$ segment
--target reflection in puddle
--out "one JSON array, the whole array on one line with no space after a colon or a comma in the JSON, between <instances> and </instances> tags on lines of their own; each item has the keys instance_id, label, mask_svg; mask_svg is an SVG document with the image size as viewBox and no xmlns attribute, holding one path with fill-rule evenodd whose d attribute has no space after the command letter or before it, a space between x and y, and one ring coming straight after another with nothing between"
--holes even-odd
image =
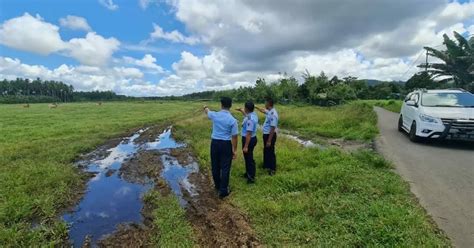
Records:
<instances>
[{"instance_id":1,"label":"reflection in puddle","mask_svg":"<svg viewBox=\"0 0 474 248\"><path fill-rule=\"evenodd\" d=\"M119 172L123 162L133 157L141 150L162 150L161 158L164 166L162 176L167 182L173 191L179 197L181 205L185 205L182 195L181 188L185 189L190 195L194 195L194 186L188 182L188 175L198 171L198 165L194 162L188 165L181 165L174 156L169 155L170 149L182 147L185 145L176 142L171 136L171 129L166 129L155 141L142 144L135 143L135 140L146 130L141 130L131 136L124 139L121 143L107 151L108 155L104 158L90 161L79 161L78 164L85 165L85 171L97 173L87 184L87 190L84 196L73 212L67 213L62 218L70 225L69 236L73 243L74 247L80 247L88 234L90 234L93 246L103 235L112 233L120 223L141 223L143 218L140 212L143 207L142 196L154 185L152 180L145 180L145 183L131 183L120 177Z\"/></svg>"},{"instance_id":2,"label":"reflection in puddle","mask_svg":"<svg viewBox=\"0 0 474 248\"><path fill-rule=\"evenodd\" d=\"M193 185L189 182L188 178L189 174L193 173L198 172L198 163L194 162L184 166L180 164L176 158L166 154L162 155L161 159L164 167L162 171L161 176L165 179L167 183L170 187L173 192L177 195L180 202L181 206L185 206L187 203L183 198L183 194L182 189L186 190L188 194L192 196L196 196L197 194Z\"/></svg>"}]
</instances>

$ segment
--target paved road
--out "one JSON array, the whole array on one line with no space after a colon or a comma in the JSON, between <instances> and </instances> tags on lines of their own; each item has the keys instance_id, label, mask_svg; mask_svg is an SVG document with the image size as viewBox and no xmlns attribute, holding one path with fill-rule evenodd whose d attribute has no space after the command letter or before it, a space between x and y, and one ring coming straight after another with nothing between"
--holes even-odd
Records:
<instances>
[{"instance_id":1,"label":"paved road","mask_svg":"<svg viewBox=\"0 0 474 248\"><path fill-rule=\"evenodd\" d=\"M394 162L397 172L410 184L412 192L419 198L421 204L433 218L441 229L443 229L452 240L456 247L474 247L474 143L432 142L420 144L411 143L406 135L401 134L397 130L398 115L380 108L374 108L378 115L378 124L380 135L376 142L377 148L386 158Z\"/></svg>"}]
</instances>

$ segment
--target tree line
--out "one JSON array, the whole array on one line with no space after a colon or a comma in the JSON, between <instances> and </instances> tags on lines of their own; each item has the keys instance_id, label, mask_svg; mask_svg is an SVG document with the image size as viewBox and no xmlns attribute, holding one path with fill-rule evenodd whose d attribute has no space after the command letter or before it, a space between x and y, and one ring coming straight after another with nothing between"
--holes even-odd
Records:
<instances>
[{"instance_id":1,"label":"tree line","mask_svg":"<svg viewBox=\"0 0 474 248\"><path fill-rule=\"evenodd\" d=\"M30 103L53 102L91 101L127 100L131 98L123 95L118 95L112 91L89 91L85 92L79 91L74 91L74 87L60 81L46 80L42 80L39 78L32 80L25 78L17 78L14 80L3 79L0 83L0 103Z\"/></svg>"}]
</instances>

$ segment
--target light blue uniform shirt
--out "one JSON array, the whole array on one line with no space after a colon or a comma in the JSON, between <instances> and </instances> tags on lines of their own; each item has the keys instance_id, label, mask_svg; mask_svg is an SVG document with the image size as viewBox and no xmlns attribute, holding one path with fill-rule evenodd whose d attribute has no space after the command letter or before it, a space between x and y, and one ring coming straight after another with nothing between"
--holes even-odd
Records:
<instances>
[{"instance_id":1,"label":"light blue uniform shirt","mask_svg":"<svg viewBox=\"0 0 474 248\"><path fill-rule=\"evenodd\" d=\"M265 114L266 116L265 121L263 125L263 134L269 134L271 129L271 127L275 127L275 132L278 125L278 119L279 119L277 111L276 112L275 108L270 109L272 110L267 110Z\"/></svg>"},{"instance_id":2,"label":"light blue uniform shirt","mask_svg":"<svg viewBox=\"0 0 474 248\"><path fill-rule=\"evenodd\" d=\"M242 126L242 130L241 135L244 137L246 137L248 131L250 131L252 132L251 137L255 137L257 132L258 120L258 115L254 112L252 112L245 116L245 117L243 120Z\"/></svg>"},{"instance_id":3,"label":"light blue uniform shirt","mask_svg":"<svg viewBox=\"0 0 474 248\"><path fill-rule=\"evenodd\" d=\"M208 117L213 123L212 135L212 139L223 140L231 140L232 136L238 135L238 127L237 120L233 117L229 111L225 110L222 110L218 112L212 111L208 111Z\"/></svg>"}]
</instances>

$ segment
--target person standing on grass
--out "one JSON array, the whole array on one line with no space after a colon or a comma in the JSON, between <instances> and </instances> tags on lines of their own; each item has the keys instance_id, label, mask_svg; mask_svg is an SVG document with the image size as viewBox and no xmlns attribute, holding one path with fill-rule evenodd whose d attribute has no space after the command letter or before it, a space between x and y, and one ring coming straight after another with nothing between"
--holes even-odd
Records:
<instances>
[{"instance_id":1,"label":"person standing on grass","mask_svg":"<svg viewBox=\"0 0 474 248\"><path fill-rule=\"evenodd\" d=\"M269 175L274 175L276 172L276 164L275 145L277 137L277 129L279 117L277 112L274 107L274 102L272 98L266 98L265 109L257 107L260 112L264 113L266 117L263 126L264 158L263 157L264 162L264 166L268 171Z\"/></svg>"},{"instance_id":2,"label":"person standing on grass","mask_svg":"<svg viewBox=\"0 0 474 248\"><path fill-rule=\"evenodd\" d=\"M257 139L256 135L258 123L258 117L254 110L255 107L253 101L247 101L244 106L244 111L241 107L236 110L239 111L244 115L244 119L242 125L242 129L241 133L242 137L242 150L245 161L246 171L244 174L244 178L246 178L248 183L250 184L255 182L255 178L256 170L255 162L253 156L253 152L255 147L257 143Z\"/></svg>"},{"instance_id":3,"label":"person standing on grass","mask_svg":"<svg viewBox=\"0 0 474 248\"><path fill-rule=\"evenodd\" d=\"M238 139L237 140L238 134L237 120L233 117L229 111L232 105L232 99L228 97L221 97L221 110L217 112L212 111L206 106L204 106L204 110L213 124L212 128L211 145L210 149L212 173L215 188L218 192L219 198L223 199L230 194L229 183L230 172L232 160L236 158L236 154Z\"/></svg>"}]
</instances>

